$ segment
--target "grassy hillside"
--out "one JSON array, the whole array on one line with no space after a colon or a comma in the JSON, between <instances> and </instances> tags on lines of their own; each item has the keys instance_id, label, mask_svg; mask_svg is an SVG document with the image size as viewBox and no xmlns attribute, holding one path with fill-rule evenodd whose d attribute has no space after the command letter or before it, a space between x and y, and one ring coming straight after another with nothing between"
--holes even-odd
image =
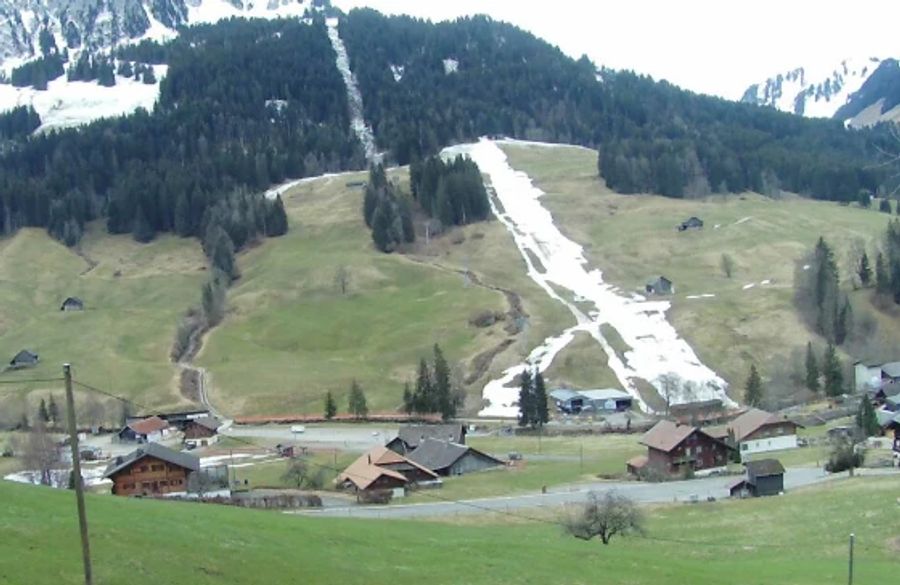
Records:
<instances>
[{"instance_id":1,"label":"grassy hillside","mask_svg":"<svg viewBox=\"0 0 900 585\"><path fill-rule=\"evenodd\" d=\"M138 244L128 236L110 236L98 225L93 225L81 245L81 256L51 239L43 230L23 229L14 236L0 241L0 355L4 364L21 349L26 348L40 354L41 362L37 368L0 374L0 380L61 377L62 362L71 362L76 377L84 382L96 384L155 406L170 406L180 402L168 354L178 315L199 297L200 283L205 279L205 262L196 241L162 236L149 245ZM3 393L22 394L43 388L61 391L60 384L3 385ZM84 299L86 311L61 313L60 305L68 295Z\"/></svg>"},{"instance_id":2,"label":"grassy hillside","mask_svg":"<svg viewBox=\"0 0 900 585\"><path fill-rule=\"evenodd\" d=\"M676 290L669 315L677 330L689 341L703 361L725 377L732 386L742 388L751 362L762 364L764 377L768 366L818 338L802 322L792 302L795 264L823 235L834 247L842 276L849 278L851 249L858 242L865 244L871 257L890 217L881 212L792 197L774 200L755 195L714 197L704 200L682 200L646 195L619 195L607 189L597 177L595 151L577 148L546 148L518 145L505 148L513 168L527 172L546 193L545 202L566 235L584 246L589 263L602 269L605 279L627 292L640 290L652 276L662 274L673 280ZM900 332L895 318L873 311L880 324L872 346L900 349ZM693 214L703 219L705 226L701 231L678 232L675 227ZM732 256L736 266L732 278L727 278L720 267L722 253ZM869 290L852 293L858 311L871 306ZM570 354L590 366L589 356L576 346L560 355L563 364ZM686 298L711 293L713 298Z\"/></svg>"},{"instance_id":3,"label":"grassy hillside","mask_svg":"<svg viewBox=\"0 0 900 585\"><path fill-rule=\"evenodd\" d=\"M292 228L286 236L270 240L240 256L243 275L229 293L230 312L225 322L211 333L197 362L212 372L213 400L228 412L255 413L321 412L325 391L333 391L341 411L345 410L351 379L357 379L366 392L370 411L400 409L404 381L414 381L418 358L430 356L433 343L440 344L451 363L461 363L463 375L471 372L470 361L475 355L496 345L506 337L501 324L482 330L469 324L469 318L484 310L505 312L508 303L500 292L470 283L435 256L386 255L375 251L361 216L361 190L353 184L365 179L365 175L345 175L301 184L283 197ZM349 291L342 296L335 283L335 274L342 265L349 275ZM477 406L481 386L472 385L473 406ZM485 224L472 229L487 230L503 228ZM497 246L512 246L511 239Z\"/></svg>"},{"instance_id":4,"label":"grassy hillside","mask_svg":"<svg viewBox=\"0 0 900 585\"><path fill-rule=\"evenodd\" d=\"M491 515L440 522L383 521L311 518L206 505L89 496L87 502L96 582L110 585L132 583L250 584L264 582L421 583L425 574L432 583L626 583L638 585L791 583L797 585L843 582L846 578L846 537L851 531L856 533L856 580L861 583L881 583L895 574L899 539L895 479L856 479L774 498L692 505L677 504L648 509L648 538L618 539L608 547L565 536L558 526ZM79 584L81 572L77 522L72 493L0 482L0 531L0 583ZM535 513L551 520L556 515Z\"/></svg>"}]
</instances>

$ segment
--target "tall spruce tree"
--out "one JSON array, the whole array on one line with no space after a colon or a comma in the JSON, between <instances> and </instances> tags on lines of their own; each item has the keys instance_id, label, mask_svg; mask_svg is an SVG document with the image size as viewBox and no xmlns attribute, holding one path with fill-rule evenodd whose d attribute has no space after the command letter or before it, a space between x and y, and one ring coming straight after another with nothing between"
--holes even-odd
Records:
<instances>
[{"instance_id":1,"label":"tall spruce tree","mask_svg":"<svg viewBox=\"0 0 900 585\"><path fill-rule=\"evenodd\" d=\"M761 379L755 364L751 364L749 375L746 383L744 399L746 404L750 406L756 407L761 404L763 397L763 389Z\"/></svg>"},{"instance_id":2,"label":"tall spruce tree","mask_svg":"<svg viewBox=\"0 0 900 585\"><path fill-rule=\"evenodd\" d=\"M534 377L533 409L533 414L532 423L541 426L549 422L549 417L548 400L545 383L542 373L536 369Z\"/></svg>"},{"instance_id":3,"label":"tall spruce tree","mask_svg":"<svg viewBox=\"0 0 900 585\"><path fill-rule=\"evenodd\" d=\"M326 420L332 420L337 413L337 406L332 394L331 391L327 391L326 394L324 404L324 416Z\"/></svg>"},{"instance_id":4,"label":"tall spruce tree","mask_svg":"<svg viewBox=\"0 0 900 585\"><path fill-rule=\"evenodd\" d=\"M876 258L875 278L876 290L877 294L886 295L891 292L891 281L884 255L883 253L879 251Z\"/></svg>"},{"instance_id":5,"label":"tall spruce tree","mask_svg":"<svg viewBox=\"0 0 900 585\"><path fill-rule=\"evenodd\" d=\"M441 349L438 344L434 344L433 351L434 360L433 365L434 387L436 402L436 409L441 415L443 420L448 420L455 416L456 410L451 390L450 369Z\"/></svg>"},{"instance_id":6,"label":"tall spruce tree","mask_svg":"<svg viewBox=\"0 0 900 585\"><path fill-rule=\"evenodd\" d=\"M288 222L286 213L283 202L279 194L273 201L266 203L266 214L265 233L267 237L275 237L283 235L288 232Z\"/></svg>"},{"instance_id":7,"label":"tall spruce tree","mask_svg":"<svg viewBox=\"0 0 900 585\"><path fill-rule=\"evenodd\" d=\"M808 342L806 358L805 364L806 368L806 373L805 384L808 389L813 392L818 392L821 388L819 379L820 377L820 372L817 360L811 342Z\"/></svg>"},{"instance_id":8,"label":"tall spruce tree","mask_svg":"<svg viewBox=\"0 0 900 585\"><path fill-rule=\"evenodd\" d=\"M353 379L351 385L348 403L348 408L351 414L358 419L364 419L368 414L367 401L363 390L355 378Z\"/></svg>"},{"instance_id":9,"label":"tall spruce tree","mask_svg":"<svg viewBox=\"0 0 900 585\"><path fill-rule=\"evenodd\" d=\"M49 422L50 418L45 400L42 398L40 401L38 411L38 420L44 423Z\"/></svg>"},{"instance_id":10,"label":"tall spruce tree","mask_svg":"<svg viewBox=\"0 0 900 585\"><path fill-rule=\"evenodd\" d=\"M867 394L863 394L855 419L857 427L865 437L870 437L876 435L880 432L880 427L876 415L875 410Z\"/></svg>"},{"instance_id":11,"label":"tall spruce tree","mask_svg":"<svg viewBox=\"0 0 900 585\"><path fill-rule=\"evenodd\" d=\"M51 393L47 406L47 410L49 421L55 425L61 422L59 409L53 395Z\"/></svg>"},{"instance_id":12,"label":"tall spruce tree","mask_svg":"<svg viewBox=\"0 0 900 585\"><path fill-rule=\"evenodd\" d=\"M534 410L534 389L532 376L530 370L524 369L521 375L519 398L519 406L520 412L518 421L520 426L527 426L533 423L532 417Z\"/></svg>"},{"instance_id":13,"label":"tall spruce tree","mask_svg":"<svg viewBox=\"0 0 900 585\"><path fill-rule=\"evenodd\" d=\"M872 270L866 251L863 251L860 258L857 271L860 283L863 287L869 287L872 280Z\"/></svg>"},{"instance_id":14,"label":"tall spruce tree","mask_svg":"<svg viewBox=\"0 0 900 585\"><path fill-rule=\"evenodd\" d=\"M415 412L422 414L435 412L436 408L434 396L432 377L426 360L423 357L420 361L413 400L413 408Z\"/></svg>"},{"instance_id":15,"label":"tall spruce tree","mask_svg":"<svg viewBox=\"0 0 900 585\"><path fill-rule=\"evenodd\" d=\"M836 352L835 344L829 343L825 351L823 359L824 388L826 395L833 397L838 396L843 393L843 373L841 364Z\"/></svg>"},{"instance_id":16,"label":"tall spruce tree","mask_svg":"<svg viewBox=\"0 0 900 585\"><path fill-rule=\"evenodd\" d=\"M403 404L403 410L407 415L411 415L414 412L415 408L414 396L411 390L408 380L404 385L402 400Z\"/></svg>"}]
</instances>

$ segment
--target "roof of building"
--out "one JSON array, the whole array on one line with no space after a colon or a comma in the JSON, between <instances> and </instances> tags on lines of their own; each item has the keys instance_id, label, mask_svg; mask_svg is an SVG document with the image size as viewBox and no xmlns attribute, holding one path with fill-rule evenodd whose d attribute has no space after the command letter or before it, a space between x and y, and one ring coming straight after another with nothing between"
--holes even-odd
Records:
<instances>
[{"instance_id":1,"label":"roof of building","mask_svg":"<svg viewBox=\"0 0 900 585\"><path fill-rule=\"evenodd\" d=\"M745 465L749 474L759 477L784 474L785 470L782 464L777 459L759 459L761 460L749 461Z\"/></svg>"},{"instance_id":2,"label":"roof of building","mask_svg":"<svg viewBox=\"0 0 900 585\"><path fill-rule=\"evenodd\" d=\"M697 429L690 425L677 424L667 420L660 420L657 424L644 434L640 443L648 447L668 452L673 449Z\"/></svg>"},{"instance_id":3,"label":"roof of building","mask_svg":"<svg viewBox=\"0 0 900 585\"><path fill-rule=\"evenodd\" d=\"M599 389L579 391L579 394L588 399L593 401L616 400L631 400L632 396L626 392L621 390L610 388Z\"/></svg>"},{"instance_id":4,"label":"roof of building","mask_svg":"<svg viewBox=\"0 0 900 585\"><path fill-rule=\"evenodd\" d=\"M900 377L900 361L892 362L886 363L881 366L882 372L892 378L896 378Z\"/></svg>"},{"instance_id":5,"label":"roof of building","mask_svg":"<svg viewBox=\"0 0 900 585\"><path fill-rule=\"evenodd\" d=\"M83 302L80 298L76 297L70 297L72 296L68 297L63 301L62 305L65 305L70 303L79 304L83 304Z\"/></svg>"},{"instance_id":6,"label":"roof of building","mask_svg":"<svg viewBox=\"0 0 900 585\"><path fill-rule=\"evenodd\" d=\"M635 469L640 469L644 467L648 463L648 459L647 455L639 455L629 459L626 463L626 465L634 468Z\"/></svg>"},{"instance_id":7,"label":"roof of building","mask_svg":"<svg viewBox=\"0 0 900 585\"><path fill-rule=\"evenodd\" d=\"M203 417L189 420L188 423L195 423L206 428L210 430L216 431L221 424L219 420L214 417L210 416L205 416Z\"/></svg>"},{"instance_id":8,"label":"roof of building","mask_svg":"<svg viewBox=\"0 0 900 585\"><path fill-rule=\"evenodd\" d=\"M361 456L352 463L338 476L337 481L341 483L348 481L352 483L360 490L365 490L381 477L386 476L408 483L408 478L400 472L382 466L391 464L408 463L422 470L435 477L437 476L429 469L425 469L406 458L382 446L377 446Z\"/></svg>"},{"instance_id":9,"label":"roof of building","mask_svg":"<svg viewBox=\"0 0 900 585\"><path fill-rule=\"evenodd\" d=\"M436 471L450 467L469 452L474 453L493 460L500 466L503 462L489 455L462 444L434 439L426 438L409 456L410 460L429 469Z\"/></svg>"},{"instance_id":10,"label":"roof of building","mask_svg":"<svg viewBox=\"0 0 900 585\"><path fill-rule=\"evenodd\" d=\"M565 401L570 400L574 398L578 398L581 394L577 391L565 388L558 388L550 391L549 395L556 400Z\"/></svg>"},{"instance_id":11,"label":"roof of building","mask_svg":"<svg viewBox=\"0 0 900 585\"><path fill-rule=\"evenodd\" d=\"M739 442L765 425L787 422L797 424L780 415L768 412L755 408L750 408L732 421L726 426L726 431L729 429L733 431L735 440Z\"/></svg>"},{"instance_id":12,"label":"roof of building","mask_svg":"<svg viewBox=\"0 0 900 585\"><path fill-rule=\"evenodd\" d=\"M10 363L23 360L31 361L35 361L39 358L38 354L26 349L20 350L12 359Z\"/></svg>"},{"instance_id":13,"label":"roof of building","mask_svg":"<svg viewBox=\"0 0 900 585\"><path fill-rule=\"evenodd\" d=\"M135 434L144 435L148 435L154 432L160 431L168 427L168 423L156 415L147 418L130 422L125 426L131 429Z\"/></svg>"},{"instance_id":14,"label":"roof of building","mask_svg":"<svg viewBox=\"0 0 900 585\"><path fill-rule=\"evenodd\" d=\"M153 457L192 471L196 471L200 469L200 461L198 457L187 453L183 453L175 451L157 443L147 443L124 457L118 457L110 463L104 473L104 477L109 477L121 470L132 465L141 459L148 456Z\"/></svg>"},{"instance_id":15,"label":"roof of building","mask_svg":"<svg viewBox=\"0 0 900 585\"><path fill-rule=\"evenodd\" d=\"M399 428L398 438L411 448L414 449L426 438L430 438L459 443L463 443L465 439L465 430L462 424L442 424L438 425L410 425Z\"/></svg>"},{"instance_id":16,"label":"roof of building","mask_svg":"<svg viewBox=\"0 0 900 585\"><path fill-rule=\"evenodd\" d=\"M689 402L676 404L672 404L669 408L670 414L698 412L705 410L720 410L724 408L724 404L721 399L709 399L709 400Z\"/></svg>"}]
</instances>

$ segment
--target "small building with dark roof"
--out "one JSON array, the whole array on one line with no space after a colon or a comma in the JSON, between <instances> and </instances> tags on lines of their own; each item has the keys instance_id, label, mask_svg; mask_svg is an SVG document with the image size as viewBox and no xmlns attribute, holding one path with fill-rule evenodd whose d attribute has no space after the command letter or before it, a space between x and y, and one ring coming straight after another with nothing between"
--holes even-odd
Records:
<instances>
[{"instance_id":1,"label":"small building with dark roof","mask_svg":"<svg viewBox=\"0 0 900 585\"><path fill-rule=\"evenodd\" d=\"M734 448L724 441L714 437L697 427L675 423L667 420L661 420L642 437L640 443L648 448L646 456L635 457L627 462L628 471L637 475L644 469L652 469L660 473L675 475L691 471L701 471L725 467Z\"/></svg>"},{"instance_id":2,"label":"small building with dark roof","mask_svg":"<svg viewBox=\"0 0 900 585\"><path fill-rule=\"evenodd\" d=\"M113 481L112 493L116 495L129 496L156 496L186 493L191 475L200 469L199 458L189 454L181 453L155 443L149 443L140 447L125 457L118 457L110 463L103 476Z\"/></svg>"},{"instance_id":3,"label":"small building with dark roof","mask_svg":"<svg viewBox=\"0 0 900 585\"><path fill-rule=\"evenodd\" d=\"M118 436L119 440L125 442L131 442L148 443L158 441L164 437L169 426L167 422L157 416L152 416L146 418L130 421L119 431Z\"/></svg>"},{"instance_id":4,"label":"small building with dark roof","mask_svg":"<svg viewBox=\"0 0 900 585\"><path fill-rule=\"evenodd\" d=\"M80 298L76 297L67 297L62 303L60 307L60 311L80 311L84 310L84 303Z\"/></svg>"},{"instance_id":5,"label":"small building with dark roof","mask_svg":"<svg viewBox=\"0 0 900 585\"><path fill-rule=\"evenodd\" d=\"M685 231L691 229L703 229L704 222L700 218L693 216L686 220L681 223L678 227L678 231Z\"/></svg>"},{"instance_id":6,"label":"small building with dark roof","mask_svg":"<svg viewBox=\"0 0 900 585\"><path fill-rule=\"evenodd\" d=\"M661 275L649 281L645 286L645 293L659 295L670 295L674 293L674 286L672 281L664 276Z\"/></svg>"},{"instance_id":7,"label":"small building with dark roof","mask_svg":"<svg viewBox=\"0 0 900 585\"><path fill-rule=\"evenodd\" d=\"M417 448L408 455L409 459L415 463L431 470L441 476L454 476L493 468L505 465L503 461L465 445L426 437Z\"/></svg>"},{"instance_id":8,"label":"small building with dark roof","mask_svg":"<svg viewBox=\"0 0 900 585\"><path fill-rule=\"evenodd\" d=\"M19 369L33 367L39 363L39 355L27 349L23 349L16 354L9 362L9 369Z\"/></svg>"},{"instance_id":9,"label":"small building with dark roof","mask_svg":"<svg viewBox=\"0 0 900 585\"><path fill-rule=\"evenodd\" d=\"M762 459L745 463L746 473L745 477L729 485L729 492L732 497L757 497L781 494L784 490L784 483L783 478L785 470L781 463L775 459Z\"/></svg>"},{"instance_id":10,"label":"small building with dark roof","mask_svg":"<svg viewBox=\"0 0 900 585\"><path fill-rule=\"evenodd\" d=\"M200 418L188 420L185 424L183 441L186 446L195 447L204 447L215 443L218 439L218 435L217 431L220 425L220 421L214 417L209 416Z\"/></svg>"},{"instance_id":11,"label":"small building with dark roof","mask_svg":"<svg viewBox=\"0 0 900 585\"><path fill-rule=\"evenodd\" d=\"M386 447L402 455L408 454L415 450L423 440L429 438L461 444L465 445L466 429L463 424L437 424L433 425L409 425L399 428L398 436L387 443Z\"/></svg>"}]
</instances>

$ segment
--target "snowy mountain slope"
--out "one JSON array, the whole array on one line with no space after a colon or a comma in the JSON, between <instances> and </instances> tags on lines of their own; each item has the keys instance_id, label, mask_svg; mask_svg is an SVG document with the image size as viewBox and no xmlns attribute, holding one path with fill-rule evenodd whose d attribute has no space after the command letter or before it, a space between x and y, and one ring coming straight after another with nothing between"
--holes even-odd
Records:
<instances>
[{"instance_id":1,"label":"snowy mountain slope","mask_svg":"<svg viewBox=\"0 0 900 585\"><path fill-rule=\"evenodd\" d=\"M42 55L41 41L52 38L60 52L68 55L69 63L75 62L82 51L88 50L94 53L109 53L115 46L147 39L166 40L175 37L179 26L214 22L233 17L262 18L301 17L316 3L312 0L0 0L0 70L8 77L13 69ZM43 124L39 130L83 124L99 118L127 114L140 107L151 110L158 96L160 83L165 74L165 66L155 66L156 83L145 85L126 77L116 76L115 87L102 87L94 82L68 82L64 76L50 82L46 91L0 84L0 112L22 105L32 105L41 117Z\"/></svg>"},{"instance_id":2,"label":"snowy mountain slope","mask_svg":"<svg viewBox=\"0 0 900 585\"><path fill-rule=\"evenodd\" d=\"M845 60L833 67L800 67L752 85L746 90L741 100L742 102L773 107L779 110L809 117L818 117L831 118L843 106L847 104L852 94L859 90L868 78L878 67L880 59L872 57L849 59Z\"/></svg>"},{"instance_id":3,"label":"snowy mountain slope","mask_svg":"<svg viewBox=\"0 0 900 585\"><path fill-rule=\"evenodd\" d=\"M837 111L836 117L847 122L849 126L858 127L872 125L881 121L891 120L896 121L900 115L900 63L895 59L885 59L869 77L858 91L851 95L847 103Z\"/></svg>"}]
</instances>

